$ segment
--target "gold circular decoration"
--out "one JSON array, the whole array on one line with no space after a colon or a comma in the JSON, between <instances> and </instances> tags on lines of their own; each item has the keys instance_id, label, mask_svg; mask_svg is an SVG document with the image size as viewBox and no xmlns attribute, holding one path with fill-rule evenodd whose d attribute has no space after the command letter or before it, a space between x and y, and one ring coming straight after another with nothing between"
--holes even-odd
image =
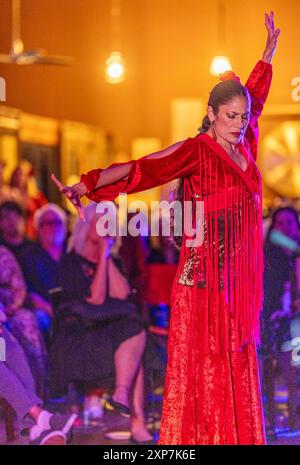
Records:
<instances>
[{"instance_id":1,"label":"gold circular decoration","mask_svg":"<svg viewBox=\"0 0 300 465\"><path fill-rule=\"evenodd\" d=\"M260 160L260 167L264 183L278 195L291 198L300 197L300 121L287 121L282 123L269 132L264 138L262 144L262 156Z\"/></svg>"}]
</instances>

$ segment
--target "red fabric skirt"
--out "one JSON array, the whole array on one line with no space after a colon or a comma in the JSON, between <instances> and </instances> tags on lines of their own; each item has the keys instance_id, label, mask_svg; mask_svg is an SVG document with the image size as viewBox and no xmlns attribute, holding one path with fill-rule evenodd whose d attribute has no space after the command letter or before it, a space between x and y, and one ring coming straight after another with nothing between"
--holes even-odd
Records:
<instances>
[{"instance_id":1,"label":"red fabric skirt","mask_svg":"<svg viewBox=\"0 0 300 465\"><path fill-rule=\"evenodd\" d=\"M193 303L193 288L175 282L172 291L172 309L170 325L168 348L168 358L162 419L159 444L166 445L184 444L188 445L247 444L260 445L265 444L265 439L258 367L256 348L254 344L249 344L239 351L235 350L235 335L230 314L220 299L216 302L215 307L208 310L211 316L217 311L222 315L227 315L228 320L225 326L229 328L228 336L231 349L218 354L214 353L204 353L201 349L201 336L197 322L201 315L201 307L206 305L206 289L197 289L197 311Z\"/></svg>"}]
</instances>

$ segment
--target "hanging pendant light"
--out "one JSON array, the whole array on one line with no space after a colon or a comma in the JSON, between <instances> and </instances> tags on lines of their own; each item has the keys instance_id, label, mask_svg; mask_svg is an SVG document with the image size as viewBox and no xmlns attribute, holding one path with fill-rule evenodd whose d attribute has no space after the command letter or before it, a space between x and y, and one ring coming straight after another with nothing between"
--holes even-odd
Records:
<instances>
[{"instance_id":1,"label":"hanging pendant light","mask_svg":"<svg viewBox=\"0 0 300 465\"><path fill-rule=\"evenodd\" d=\"M224 50L226 46L226 0L219 0L218 3L218 44L219 50ZM226 55L221 54L214 57L211 62L209 71L213 76L218 76L228 70L233 70L231 65L230 60Z\"/></svg>"},{"instance_id":2,"label":"hanging pendant light","mask_svg":"<svg viewBox=\"0 0 300 465\"><path fill-rule=\"evenodd\" d=\"M125 61L121 53L122 52L115 51L111 53L106 61L106 81L110 83L115 84L122 82L125 78Z\"/></svg>"},{"instance_id":3,"label":"hanging pendant light","mask_svg":"<svg viewBox=\"0 0 300 465\"><path fill-rule=\"evenodd\" d=\"M121 52L119 47L120 43L120 26L121 4L121 0L111 0L110 6L111 26L111 50L113 50L108 57L105 63L105 78L108 83L113 84L117 84L123 82L125 78L126 67L125 64L125 60Z\"/></svg>"},{"instance_id":4,"label":"hanging pendant light","mask_svg":"<svg viewBox=\"0 0 300 465\"><path fill-rule=\"evenodd\" d=\"M219 55L221 56L215 56L212 60L210 67L210 73L215 76L218 76L226 71L231 70L232 70L232 67L229 59L227 56L223 56Z\"/></svg>"}]
</instances>

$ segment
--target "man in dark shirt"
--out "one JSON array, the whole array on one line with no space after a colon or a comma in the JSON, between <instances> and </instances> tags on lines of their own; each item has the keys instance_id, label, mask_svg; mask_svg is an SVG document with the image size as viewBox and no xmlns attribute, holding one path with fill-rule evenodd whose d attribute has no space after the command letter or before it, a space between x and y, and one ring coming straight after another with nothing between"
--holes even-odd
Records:
<instances>
[{"instance_id":1,"label":"man in dark shirt","mask_svg":"<svg viewBox=\"0 0 300 465\"><path fill-rule=\"evenodd\" d=\"M0 205L0 244L6 246L16 257L18 261L21 254L34 243L25 236L26 226L26 213L24 212L19 204L13 201L6 201Z\"/></svg>"}]
</instances>

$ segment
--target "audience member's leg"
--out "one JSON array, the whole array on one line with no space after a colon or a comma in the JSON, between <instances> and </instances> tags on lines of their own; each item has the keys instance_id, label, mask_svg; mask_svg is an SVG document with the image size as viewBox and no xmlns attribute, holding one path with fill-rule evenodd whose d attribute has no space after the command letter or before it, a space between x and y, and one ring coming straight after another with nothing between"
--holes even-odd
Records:
<instances>
[{"instance_id":1,"label":"audience member's leg","mask_svg":"<svg viewBox=\"0 0 300 465\"><path fill-rule=\"evenodd\" d=\"M141 332L123 342L118 348L115 353L115 374L116 372L115 389L113 395L113 399L129 407L129 392L133 384L133 382L139 368L144 350L146 341L146 331L141 331Z\"/></svg>"},{"instance_id":2,"label":"audience member's leg","mask_svg":"<svg viewBox=\"0 0 300 465\"><path fill-rule=\"evenodd\" d=\"M266 414L269 425L270 433L271 431L275 432L275 426L276 414L277 410L274 395L275 397L275 385L276 371L274 365L274 356L270 356L265 358L263 371L264 379L264 384L266 396L266 401L265 406Z\"/></svg>"},{"instance_id":3,"label":"audience member's leg","mask_svg":"<svg viewBox=\"0 0 300 465\"><path fill-rule=\"evenodd\" d=\"M6 345L6 362L0 362L0 394L15 410L20 424L25 419L30 419L31 423L30 434L30 442L34 444L62 445L66 443L68 434L76 418L76 415L60 415L51 413L41 407L42 402L37 396L35 392L34 381L32 377L28 363L23 351L19 344L5 327L1 335L5 339Z\"/></svg>"},{"instance_id":4,"label":"audience member's leg","mask_svg":"<svg viewBox=\"0 0 300 465\"><path fill-rule=\"evenodd\" d=\"M144 388L145 390L144 381L144 369L142 365L141 365L136 376L133 389L133 397L132 401L133 405L133 414L131 417L131 430L133 439L138 442L149 441L153 440L152 436L149 432L146 427L146 422L144 410Z\"/></svg>"},{"instance_id":5,"label":"audience member's leg","mask_svg":"<svg viewBox=\"0 0 300 465\"><path fill-rule=\"evenodd\" d=\"M286 387L288 391L288 400L289 422L289 426L292 430L296 428L298 420L297 407L298 400L297 397L297 368L291 365L291 352L287 352L279 354L280 363L280 368L284 381Z\"/></svg>"},{"instance_id":6,"label":"audience member's leg","mask_svg":"<svg viewBox=\"0 0 300 465\"><path fill-rule=\"evenodd\" d=\"M11 332L4 328L5 339L6 343L6 362L7 366L13 370L27 390L32 392L36 392L35 383L26 355L22 347L18 341Z\"/></svg>"},{"instance_id":7,"label":"audience member's leg","mask_svg":"<svg viewBox=\"0 0 300 465\"><path fill-rule=\"evenodd\" d=\"M36 384L36 389L40 397L44 397L46 369L46 351L44 342L38 326L37 320L35 315L32 311L24 309L19 309L15 315L9 319L9 327L23 348Z\"/></svg>"},{"instance_id":8,"label":"audience member's leg","mask_svg":"<svg viewBox=\"0 0 300 465\"><path fill-rule=\"evenodd\" d=\"M38 397L35 392L34 382L26 359L22 349L18 343L9 332L4 328L1 336L4 337L6 344L6 362L0 362L0 394L7 400L17 413L19 420L23 421L23 419L32 407L38 405L42 402Z\"/></svg>"}]
</instances>

